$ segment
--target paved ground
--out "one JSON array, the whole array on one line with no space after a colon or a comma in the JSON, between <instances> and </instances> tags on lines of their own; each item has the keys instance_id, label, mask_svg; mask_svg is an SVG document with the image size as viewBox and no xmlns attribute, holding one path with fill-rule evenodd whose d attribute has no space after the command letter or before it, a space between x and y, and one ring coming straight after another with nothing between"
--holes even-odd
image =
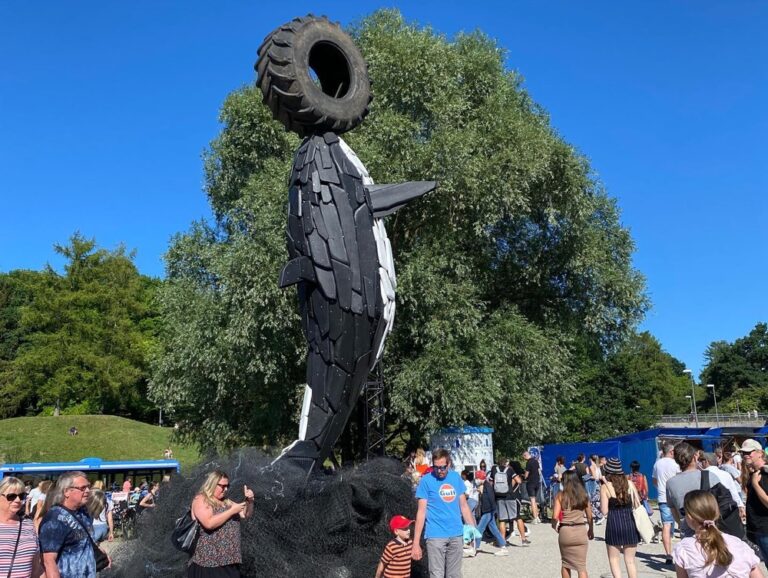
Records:
<instances>
[{"instance_id":1,"label":"paved ground","mask_svg":"<svg viewBox=\"0 0 768 578\"><path fill-rule=\"evenodd\" d=\"M507 573L511 576L523 578L559 578L561 565L556 533L549 524L529 525L531 546L521 548L519 537L513 538L515 546L509 546L509 557L499 557L492 555L499 550L490 543L484 542L476 557L463 559L463 578L486 578ZM638 545L636 557L639 578L675 577L674 567L663 564L665 555L661 543ZM589 577L611 578L604 538L605 525L595 526L595 538L589 545L587 560ZM765 564L760 566L764 576L768 576ZM626 569L622 564L622 576L626 576ZM673 549L679 540L673 539ZM658 513L655 513L654 520L658 520Z\"/></svg>"},{"instance_id":2,"label":"paved ground","mask_svg":"<svg viewBox=\"0 0 768 578\"><path fill-rule=\"evenodd\" d=\"M498 557L493 555L498 549L489 543L485 542L475 558L466 558L463 562L463 577L468 578L485 578L507 574L524 578L559 578L561 566L556 532L548 524L530 525L532 545L528 547L521 547L519 538L514 538L516 546L509 546L509 557ZM675 577L674 567L663 565L664 553L662 544L648 544L638 546L637 556L638 578L668 576ZM591 577L611 576L603 537L605 525L595 526L595 539L590 543L588 551L588 570ZM624 577L627 569L622 568Z\"/></svg>"}]
</instances>

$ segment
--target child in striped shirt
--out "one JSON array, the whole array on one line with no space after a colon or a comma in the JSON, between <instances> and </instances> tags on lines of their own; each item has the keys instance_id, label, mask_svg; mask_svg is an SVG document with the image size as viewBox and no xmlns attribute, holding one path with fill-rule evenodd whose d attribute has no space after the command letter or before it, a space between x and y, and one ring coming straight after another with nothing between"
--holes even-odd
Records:
<instances>
[{"instance_id":1,"label":"child in striped shirt","mask_svg":"<svg viewBox=\"0 0 768 578\"><path fill-rule=\"evenodd\" d=\"M410 578L411 572L411 561L412 541L410 537L410 527L413 521L401 515L396 515L390 520L389 525L394 537L386 546L382 555L376 571L375 578Z\"/></svg>"}]
</instances>

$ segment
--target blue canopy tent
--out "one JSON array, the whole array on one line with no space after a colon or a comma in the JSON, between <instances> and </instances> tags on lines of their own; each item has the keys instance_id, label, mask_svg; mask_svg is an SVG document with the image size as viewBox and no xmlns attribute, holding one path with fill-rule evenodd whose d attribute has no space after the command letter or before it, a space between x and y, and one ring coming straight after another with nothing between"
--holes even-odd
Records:
<instances>
[{"instance_id":1,"label":"blue canopy tent","mask_svg":"<svg viewBox=\"0 0 768 578\"><path fill-rule=\"evenodd\" d=\"M661 440L688 441L707 451L711 451L720 443L721 435L713 435L708 428L655 428L603 440L599 442L580 442L565 444L548 444L542 448L542 462L546 478L552 475L557 455L563 455L566 459L566 467L569 467L579 453L583 453L587 456L594 454L610 457L617 457L621 459L625 470L629 473L629 464L636 459L641 464L640 471L647 476L649 487L649 497L656 499L658 493L652 483L653 466L658 456Z\"/></svg>"},{"instance_id":2,"label":"blue canopy tent","mask_svg":"<svg viewBox=\"0 0 768 578\"><path fill-rule=\"evenodd\" d=\"M602 442L581 442L557 444L548 444L543 446L541 454L543 478L548 482L549 477L553 474L557 456L564 456L566 468L570 468L571 464L575 461L578 455L583 453L587 457L592 454L603 455L610 457L620 457L620 442L614 441L606 441Z\"/></svg>"}]
</instances>

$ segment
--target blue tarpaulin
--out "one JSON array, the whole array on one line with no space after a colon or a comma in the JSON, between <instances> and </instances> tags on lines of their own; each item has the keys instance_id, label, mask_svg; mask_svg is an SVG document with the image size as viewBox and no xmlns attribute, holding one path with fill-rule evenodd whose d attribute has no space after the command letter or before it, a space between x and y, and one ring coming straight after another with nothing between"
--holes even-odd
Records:
<instances>
[{"instance_id":1,"label":"blue tarpaulin","mask_svg":"<svg viewBox=\"0 0 768 578\"><path fill-rule=\"evenodd\" d=\"M542 464L545 481L553 474L557 456L565 456L565 464L568 469L578 454L583 453L589 462L589 456L596 454L602 456L620 458L625 471L629 473L631 462L637 460L640 464L640 471L647 476L649 487L649 497L656 499L657 492L652 482L653 465L658 457L659 447L662 440L682 441L687 440L707 451L713 451L727 434L726 430L731 428L655 428L611 438L598 442L579 442L560 444L546 444L542 450ZM751 428L753 437L765 437L768 432L767 428Z\"/></svg>"}]
</instances>

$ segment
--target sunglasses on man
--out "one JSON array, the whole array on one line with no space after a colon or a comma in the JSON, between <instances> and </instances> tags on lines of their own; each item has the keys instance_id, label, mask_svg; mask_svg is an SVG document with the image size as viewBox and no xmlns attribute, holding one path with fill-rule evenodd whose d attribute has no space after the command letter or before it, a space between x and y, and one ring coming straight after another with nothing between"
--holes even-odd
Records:
<instances>
[{"instance_id":1,"label":"sunglasses on man","mask_svg":"<svg viewBox=\"0 0 768 578\"><path fill-rule=\"evenodd\" d=\"M25 492L21 492L23 493L14 493L0 494L4 496L8 502L12 502L16 500L16 499L20 499L23 502L26 498L28 494Z\"/></svg>"}]
</instances>

